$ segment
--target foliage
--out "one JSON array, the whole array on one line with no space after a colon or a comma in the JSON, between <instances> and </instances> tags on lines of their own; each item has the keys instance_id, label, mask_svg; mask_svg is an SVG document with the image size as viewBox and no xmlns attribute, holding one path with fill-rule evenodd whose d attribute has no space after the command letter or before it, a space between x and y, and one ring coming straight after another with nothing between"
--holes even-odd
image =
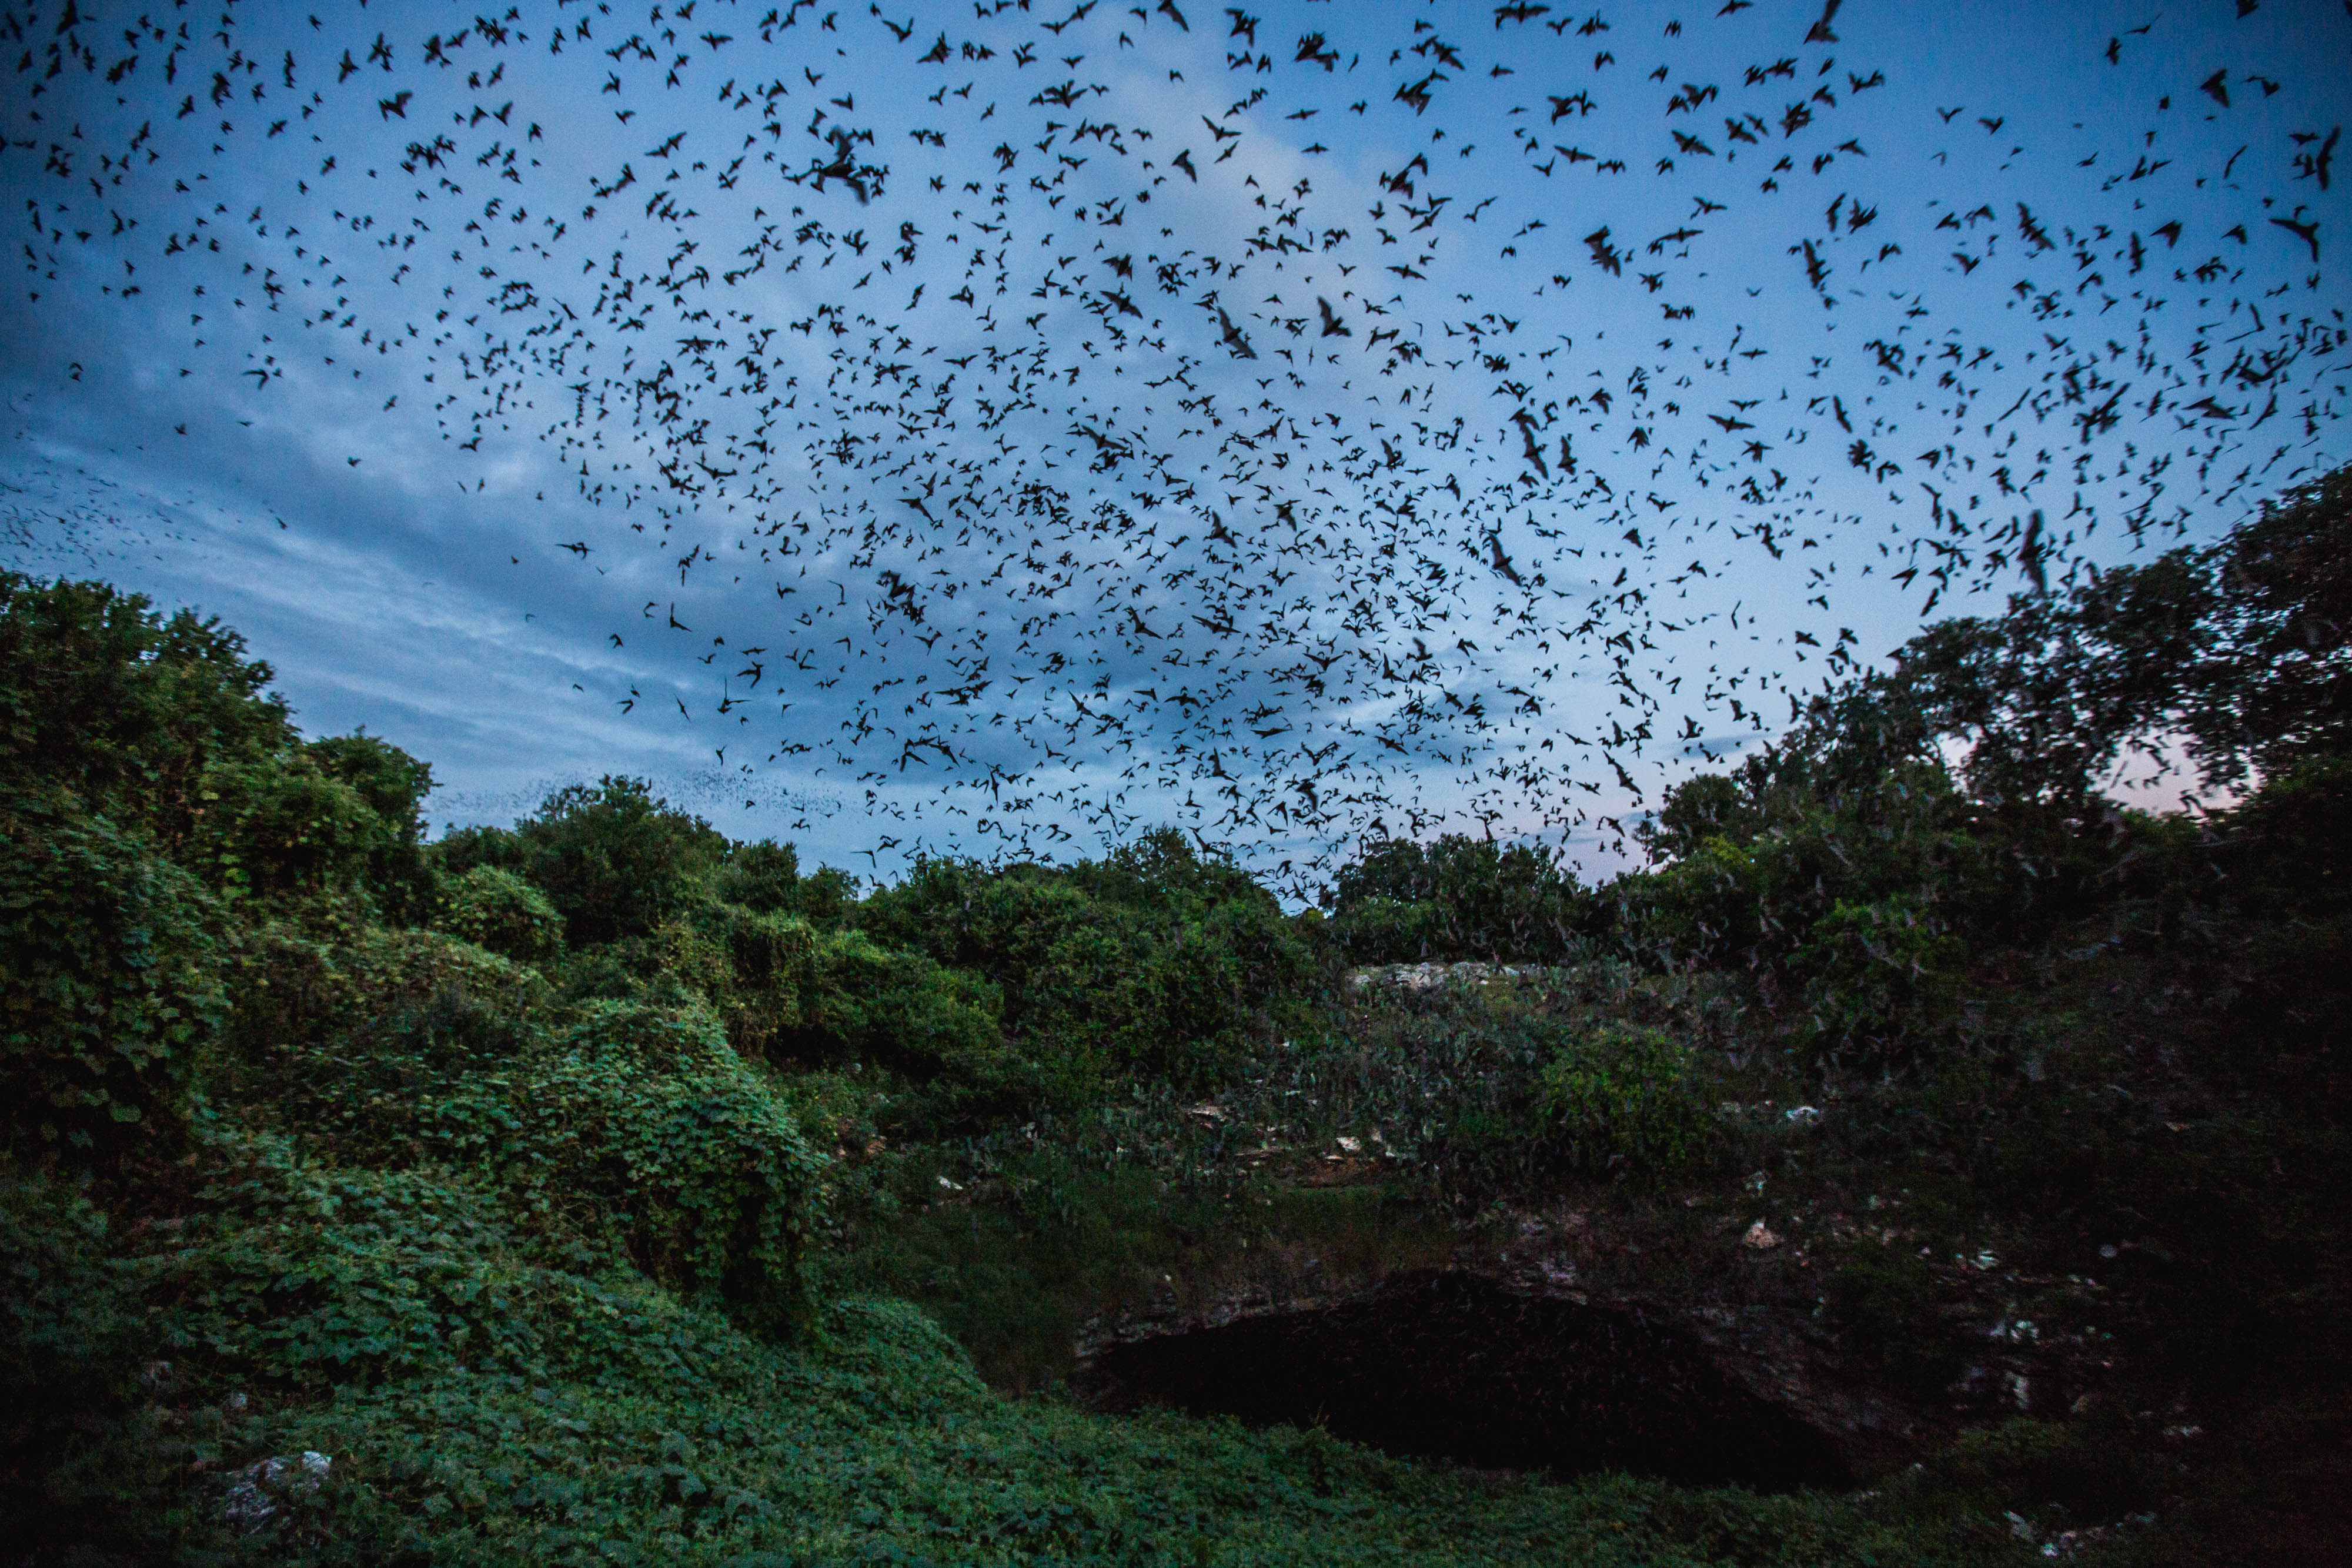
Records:
<instances>
[{"instance_id":1,"label":"foliage","mask_svg":"<svg viewBox=\"0 0 2352 1568\"><path fill-rule=\"evenodd\" d=\"M858 930L830 934L813 949L811 981L800 1001L801 1029L789 1039L813 1061L874 1061L923 1081L943 1075L985 1096L1016 1095L1035 1086L1033 1068L1006 1051L998 1020L1002 1005L992 985L967 972L945 968L926 956L885 949Z\"/></svg>"},{"instance_id":2,"label":"foliage","mask_svg":"<svg viewBox=\"0 0 2352 1568\"><path fill-rule=\"evenodd\" d=\"M705 1006L715 1009L736 1050L780 1064L870 1063L934 1089L927 1103L950 1115L985 1105L1005 1111L1045 1090L1041 1066L1007 1051L999 1022L1002 1003L992 985L967 971L948 969L922 954L884 948L857 930L818 931L798 917L709 901L643 936L626 938L577 954L562 967L564 992L573 1002L624 998L664 1006Z\"/></svg>"},{"instance_id":3,"label":"foliage","mask_svg":"<svg viewBox=\"0 0 2352 1568\"><path fill-rule=\"evenodd\" d=\"M994 869L969 861L923 860L901 883L873 894L856 912L856 925L879 943L926 954L944 967L975 972L1000 990L1004 1031L1049 1080L1080 1085L1098 1073L1136 1070L1193 1078L1227 1068L1252 1040L1307 1019L1328 972L1314 933L1286 919L1272 896L1222 856L1198 854L1174 831L1162 831L1096 861L1059 868L1020 862Z\"/></svg>"},{"instance_id":4,"label":"foliage","mask_svg":"<svg viewBox=\"0 0 2352 1568\"><path fill-rule=\"evenodd\" d=\"M646 935L704 898L708 883L726 856L727 840L700 819L669 807L642 780L606 775L596 785L570 785L550 795L539 810L504 838L483 834L444 841L445 865L460 872L476 863L507 864L544 892L562 916L572 943L585 946Z\"/></svg>"},{"instance_id":5,"label":"foliage","mask_svg":"<svg viewBox=\"0 0 2352 1568\"><path fill-rule=\"evenodd\" d=\"M809 1148L788 1111L727 1044L714 1017L697 1009L672 1011L629 1003L593 1004L519 1082L520 1136L497 1157L510 1176L543 1187L551 1202L594 1198L640 1267L698 1299L730 1304L747 1323L804 1328L812 1312L802 1272L805 1247L815 1224L822 1159Z\"/></svg>"},{"instance_id":6,"label":"foliage","mask_svg":"<svg viewBox=\"0 0 2352 1568\"><path fill-rule=\"evenodd\" d=\"M327 775L352 788L388 831L372 853L368 874L369 888L383 917L396 924L420 924L428 911L433 886L424 848L423 801L435 787L429 765L362 729L351 736L329 737L310 742L305 750Z\"/></svg>"},{"instance_id":7,"label":"foliage","mask_svg":"<svg viewBox=\"0 0 2352 1568\"><path fill-rule=\"evenodd\" d=\"M118 1244L107 1216L79 1186L0 1166L0 1533L20 1555L38 1557L62 1547L117 1549L140 1545L138 1521L165 1516L184 1479L185 1448L161 1432L141 1406L171 1380L140 1306L133 1270L113 1254Z\"/></svg>"},{"instance_id":8,"label":"foliage","mask_svg":"<svg viewBox=\"0 0 2352 1568\"><path fill-rule=\"evenodd\" d=\"M55 1156L80 1163L170 1145L178 1135L192 1061L220 1028L227 1010L218 908L194 879L105 820L60 808L55 801L19 798L0 810L0 1006L5 1006L0 1079L7 1105L7 1147L27 1161Z\"/></svg>"},{"instance_id":9,"label":"foliage","mask_svg":"<svg viewBox=\"0 0 2352 1568\"><path fill-rule=\"evenodd\" d=\"M437 924L457 937L521 963L542 963L560 955L563 947L563 921L545 894L516 874L499 866L482 864L467 871L447 889Z\"/></svg>"},{"instance_id":10,"label":"foliage","mask_svg":"<svg viewBox=\"0 0 2352 1568\"><path fill-rule=\"evenodd\" d=\"M41 582L12 573L0 573L0 775L21 789L29 781L68 792L87 809L151 835L168 854L186 838L204 811L199 781L215 767L285 755L296 744L288 709L265 690L273 674L268 664L247 660L239 634L184 609L165 619L152 612L149 600L96 582Z\"/></svg>"},{"instance_id":11,"label":"foliage","mask_svg":"<svg viewBox=\"0 0 2352 1568\"><path fill-rule=\"evenodd\" d=\"M799 915L819 927L837 925L856 897L855 877L834 867L825 867L803 877L794 846L763 840L751 843L736 844L730 850L713 886L718 898L761 914Z\"/></svg>"},{"instance_id":12,"label":"foliage","mask_svg":"<svg viewBox=\"0 0 2352 1568\"><path fill-rule=\"evenodd\" d=\"M1506 963L1558 962L1571 953L1588 923L1585 895L1571 873L1534 848L1446 834L1427 846L1410 840L1382 840L1341 871L1336 881L1333 939L1352 962L1365 964L1475 959Z\"/></svg>"},{"instance_id":13,"label":"foliage","mask_svg":"<svg viewBox=\"0 0 2352 1568\"><path fill-rule=\"evenodd\" d=\"M284 702L266 693L270 666L246 659L242 637L186 610L163 618L145 599L95 583L47 583L0 572L0 779L63 798L138 836L225 897L298 895L368 901L396 919L418 914L424 887L415 804L430 787L429 768L384 742L363 735L303 744Z\"/></svg>"},{"instance_id":14,"label":"foliage","mask_svg":"<svg viewBox=\"0 0 2352 1568\"><path fill-rule=\"evenodd\" d=\"M1543 1104L1571 1159L1589 1171L1608 1172L1621 1166L1655 1171L1682 1164L1707 1148L1715 1130L1715 1115L1695 1052L1659 1028L1614 1023L1570 1038L1542 1073Z\"/></svg>"},{"instance_id":15,"label":"foliage","mask_svg":"<svg viewBox=\"0 0 2352 1568\"><path fill-rule=\"evenodd\" d=\"M2201 562L2211 574L2221 600L2219 661L2195 674L2191 727L2211 770L2227 776L2240 758L2273 777L2317 757L2343 758L2352 747L2352 466L2339 468L2263 506L2258 517L2237 527Z\"/></svg>"},{"instance_id":16,"label":"foliage","mask_svg":"<svg viewBox=\"0 0 2352 1568\"><path fill-rule=\"evenodd\" d=\"M196 780L197 810L173 857L229 899L296 895L365 896L378 869L394 863L403 845L397 830L370 808L361 791L326 773L308 754L299 751L281 757L215 765ZM415 889L394 883L399 899L409 902Z\"/></svg>"},{"instance_id":17,"label":"foliage","mask_svg":"<svg viewBox=\"0 0 2352 1568\"><path fill-rule=\"evenodd\" d=\"M2284 778L2340 752L2352 726L2352 639L2346 638L2352 468L2298 489L2213 543L2012 601L2004 616L1940 622L1904 646L1892 667L1817 698L1791 732L1729 773L1689 779L1638 832L1665 870L1619 883L1612 901L1616 937L1652 964L1741 964L1809 1049L1900 1062L1950 1041L1964 974L2002 956L2034 950L2105 905L2117 886L2147 887L2148 830L2103 799L2099 789L2119 761L2184 741L2210 781Z\"/></svg>"},{"instance_id":18,"label":"foliage","mask_svg":"<svg viewBox=\"0 0 2352 1568\"><path fill-rule=\"evenodd\" d=\"M291 1385L400 1377L470 1364L483 1371L531 1365L541 1356L546 1283L488 1189L436 1166L385 1170L306 1159L282 1140L262 1138L236 1149L202 1196L206 1214L191 1268L173 1282L181 1298L173 1350L204 1356L223 1375L283 1381Z\"/></svg>"},{"instance_id":19,"label":"foliage","mask_svg":"<svg viewBox=\"0 0 2352 1568\"><path fill-rule=\"evenodd\" d=\"M540 1236L563 1236L606 1257L623 1258L694 1298L723 1305L747 1322L782 1329L808 1321L803 1257L820 1207L816 1187L822 1164L773 1091L727 1043L715 1018L698 1002L670 1008L638 1000L600 1000L567 1011L533 972L443 936L381 933L347 950L327 950L280 937L272 946L263 999L239 1015L240 1082L283 1082L256 1124L278 1130L306 1159L404 1170L426 1165L490 1186Z\"/></svg>"}]
</instances>

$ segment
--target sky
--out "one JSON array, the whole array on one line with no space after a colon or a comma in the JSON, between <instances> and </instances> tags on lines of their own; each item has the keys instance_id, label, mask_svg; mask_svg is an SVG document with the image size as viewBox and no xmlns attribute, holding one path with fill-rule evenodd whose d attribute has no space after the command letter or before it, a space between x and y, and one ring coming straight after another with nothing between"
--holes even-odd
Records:
<instances>
[{"instance_id":1,"label":"sky","mask_svg":"<svg viewBox=\"0 0 2352 1568\"><path fill-rule=\"evenodd\" d=\"M919 852L1069 856L1171 822L1301 886L1366 835L1466 831L1554 843L1591 871L1622 862L1621 831L1674 779L1769 741L1808 691L1876 665L1928 621L2220 533L2284 486L2344 462L2347 331L2335 164L2352 19L2341 4L1552 5L140 5L12 10L1 185L23 242L0 323L0 562L37 575L100 576L240 628L314 735L367 727L433 763L435 823L513 821L556 786L609 772L641 776L728 831L879 876Z\"/></svg>"}]
</instances>

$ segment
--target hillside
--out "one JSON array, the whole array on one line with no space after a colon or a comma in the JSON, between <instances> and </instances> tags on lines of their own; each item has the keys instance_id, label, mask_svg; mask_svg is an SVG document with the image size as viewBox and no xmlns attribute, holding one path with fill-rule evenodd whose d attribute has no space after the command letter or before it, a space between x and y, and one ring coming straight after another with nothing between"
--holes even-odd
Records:
<instances>
[{"instance_id":1,"label":"hillside","mask_svg":"<svg viewBox=\"0 0 2352 1568\"><path fill-rule=\"evenodd\" d=\"M514 827L426 834L427 764L368 734L306 740L234 631L92 583L0 580L0 986L6 998L0 1529L14 1562L1506 1563L2323 1563L2347 1538L2345 1045L2352 1005L2352 473L2290 494L2221 541L1928 629L1885 672L1828 692L1770 747L1680 787L1640 831L1651 866L1594 887L1533 850L1462 839L1368 844L1318 909L1292 914L1226 854L1165 831L1066 866L932 861L871 892L774 842L740 843L622 777L561 790ZM2104 793L2121 760L2179 758L2226 805L2150 814Z\"/></svg>"}]
</instances>

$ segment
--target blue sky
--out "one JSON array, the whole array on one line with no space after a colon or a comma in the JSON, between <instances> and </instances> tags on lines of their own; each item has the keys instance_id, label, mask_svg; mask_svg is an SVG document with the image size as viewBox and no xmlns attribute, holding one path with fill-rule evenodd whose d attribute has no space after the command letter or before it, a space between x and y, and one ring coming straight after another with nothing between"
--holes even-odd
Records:
<instances>
[{"instance_id":1,"label":"blue sky","mask_svg":"<svg viewBox=\"0 0 2352 1568\"><path fill-rule=\"evenodd\" d=\"M306 9L88 5L26 30L0 178L25 227L24 271L1 318L0 547L22 570L104 575L239 625L314 731L369 727L435 762L436 821L508 821L553 785L610 770L645 774L729 831L878 873L918 849L1068 855L1172 821L1297 873L1364 831L1538 834L1601 867L1620 820L1684 770L1767 739L1800 694L1948 612L2222 528L2284 484L2344 461L2343 188L2327 182L2352 22L2340 5L1836 6L1554 6L1520 19L1485 5L796 7L567 4L502 12L378 3Z\"/></svg>"}]
</instances>

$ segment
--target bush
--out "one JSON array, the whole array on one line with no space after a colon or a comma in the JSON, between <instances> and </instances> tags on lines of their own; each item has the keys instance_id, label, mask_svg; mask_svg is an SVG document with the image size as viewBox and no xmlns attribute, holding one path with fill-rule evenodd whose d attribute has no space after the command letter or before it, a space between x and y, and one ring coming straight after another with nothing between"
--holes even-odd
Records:
<instances>
[{"instance_id":1,"label":"bush","mask_svg":"<svg viewBox=\"0 0 2352 1568\"><path fill-rule=\"evenodd\" d=\"M522 874L527 858L520 839L513 830L489 825L451 826L444 835L426 848L426 859L443 881L452 881L479 866L491 866Z\"/></svg>"},{"instance_id":2,"label":"bush","mask_svg":"<svg viewBox=\"0 0 2352 1568\"><path fill-rule=\"evenodd\" d=\"M1569 956L1590 921L1587 898L1570 873L1533 847L1446 835L1427 846L1407 840L1381 841L1340 872L1336 881L1333 936L1351 963L1361 964L1475 959L1505 963L1559 962Z\"/></svg>"},{"instance_id":3,"label":"bush","mask_svg":"<svg viewBox=\"0 0 2352 1568\"><path fill-rule=\"evenodd\" d=\"M164 619L144 599L96 583L41 583L0 572L0 782L64 793L85 811L103 815L227 896L302 894L358 895L398 919L415 915L424 886L415 805L431 785L429 768L396 748L364 735L303 744L282 700L267 693L270 666L248 660L238 634L184 610Z\"/></svg>"},{"instance_id":4,"label":"bush","mask_svg":"<svg viewBox=\"0 0 2352 1568\"><path fill-rule=\"evenodd\" d=\"M126 1269L107 1257L110 1222L74 1185L0 1170L0 1535L21 1560L68 1561L61 1547L100 1544L134 1552L184 1478L187 1456L137 1429L138 1370L158 1348Z\"/></svg>"},{"instance_id":5,"label":"bush","mask_svg":"<svg viewBox=\"0 0 2352 1568\"><path fill-rule=\"evenodd\" d=\"M451 935L520 963L541 964L560 955L563 947L563 921L545 894L513 873L496 866L479 864L458 878L446 894L438 925Z\"/></svg>"},{"instance_id":6,"label":"bush","mask_svg":"<svg viewBox=\"0 0 2352 1568\"><path fill-rule=\"evenodd\" d=\"M730 984L715 1000L720 1005L728 1036L738 1051L757 1057L767 1057L804 1024L808 1002L817 984L818 937L804 920L777 913L760 913L727 910L721 932L730 969Z\"/></svg>"},{"instance_id":7,"label":"bush","mask_svg":"<svg viewBox=\"0 0 2352 1568\"><path fill-rule=\"evenodd\" d=\"M315 1050L332 1036L356 1030L398 1027L400 1020L454 997L466 997L496 1012L532 1023L545 1020L554 1009L554 993L540 973L447 934L370 928L341 946L318 940L297 925L276 924L257 928L247 939L247 972L238 999L231 1039L239 1056L259 1063L280 1052Z\"/></svg>"},{"instance_id":8,"label":"bush","mask_svg":"<svg viewBox=\"0 0 2352 1568\"><path fill-rule=\"evenodd\" d=\"M822 1157L810 1149L782 1100L726 1041L716 1017L697 997L673 1007L633 999L590 1001L567 1023L539 975L471 946L433 934L380 934L339 951L281 936L267 945L258 1002L240 1011L236 1054L247 1082L272 1085L248 1128L283 1142L286 1161L383 1173L414 1171L504 1190L509 1212L532 1217L525 1239L572 1239L607 1257L624 1256L690 1296L772 1328L803 1323L811 1309L800 1273L802 1248L816 1221Z\"/></svg>"},{"instance_id":9,"label":"bush","mask_svg":"<svg viewBox=\"0 0 2352 1568\"><path fill-rule=\"evenodd\" d=\"M281 1139L255 1140L202 1195L207 1212L189 1259L185 1311L175 1324L178 1352L200 1354L224 1370L296 1385L405 1377L467 1363L481 1372L520 1371L541 1354L534 1272L528 1268L525 1242L504 1219L491 1190L436 1167L404 1171L346 1167L303 1157Z\"/></svg>"},{"instance_id":10,"label":"bush","mask_svg":"<svg viewBox=\"0 0 2352 1568\"><path fill-rule=\"evenodd\" d=\"M800 1051L817 1060L860 1060L887 1066L922 1082L943 1077L999 1100L1035 1087L1034 1071L1007 1051L1000 1024L1003 1002L992 984L972 974L947 968L924 956L882 948L859 931L828 935L811 953L809 983L800 1001L801 1027L792 1038Z\"/></svg>"},{"instance_id":11,"label":"bush","mask_svg":"<svg viewBox=\"0 0 2352 1568\"><path fill-rule=\"evenodd\" d=\"M1059 1082L1074 1086L1107 1070L1169 1073L1190 1082L1212 1077L1238 1060L1249 1043L1280 1028L1304 1027L1328 989L1327 951L1313 929L1285 918L1274 897L1221 855L1197 855L1179 833L1163 830L1102 860L1058 868L1024 862L992 868L973 861L922 861L901 883L874 893L856 912L856 925L879 943L923 953L943 966L976 972L1002 991L1003 1026L1016 1051Z\"/></svg>"},{"instance_id":12,"label":"bush","mask_svg":"<svg viewBox=\"0 0 2352 1568\"><path fill-rule=\"evenodd\" d=\"M1906 891L1866 904L1841 900L1810 927L1804 944L1790 955L1790 970L1803 977L1801 1035L1830 1050L1858 1048L1873 1060L1885 1061L1937 1040L1956 1019L1966 945L1947 929L1927 900Z\"/></svg>"},{"instance_id":13,"label":"bush","mask_svg":"<svg viewBox=\"0 0 2352 1568\"><path fill-rule=\"evenodd\" d=\"M796 915L821 927L837 925L856 900L855 877L829 865L803 877L794 846L764 840L733 846L713 884L718 898L760 914Z\"/></svg>"},{"instance_id":14,"label":"bush","mask_svg":"<svg viewBox=\"0 0 2352 1568\"><path fill-rule=\"evenodd\" d=\"M228 899L310 895L370 900L374 869L398 850L399 831L373 810L357 789L322 771L306 754L295 754L215 765L196 780L197 806L174 858Z\"/></svg>"},{"instance_id":15,"label":"bush","mask_svg":"<svg viewBox=\"0 0 2352 1568\"><path fill-rule=\"evenodd\" d=\"M760 913L788 913L796 910L800 879L796 849L792 845L766 840L735 846L728 857L715 885L718 897Z\"/></svg>"},{"instance_id":16,"label":"bush","mask_svg":"<svg viewBox=\"0 0 2352 1568\"><path fill-rule=\"evenodd\" d=\"M1695 1054L1661 1029L1613 1022L1578 1035L1563 1047L1541 1076L1543 1102L1554 1135L1579 1166L1597 1172L1621 1167L1660 1171L1698 1155L1713 1142L1718 1127Z\"/></svg>"},{"instance_id":17,"label":"bush","mask_svg":"<svg viewBox=\"0 0 2352 1568\"><path fill-rule=\"evenodd\" d=\"M2041 821L2006 821L1959 792L1939 758L1914 758L1850 779L1841 745L1803 734L1742 767L1735 797L1696 779L1672 792L1667 813L1684 826L1653 834L1653 850L1675 849L1669 863L1617 880L1604 894L1616 922L1611 939L1637 961L1659 970L1713 968L1748 975L1757 998L1808 1056L1864 1059L1882 1068L1910 1064L1948 1042L1957 1019L1959 975L1976 940L1997 951L2052 932L2078 912L2098 866L2115 853ZM1708 821L1759 826L1742 842L1719 833L1688 837ZM1688 812L1676 810L1692 794L1700 798Z\"/></svg>"},{"instance_id":18,"label":"bush","mask_svg":"<svg viewBox=\"0 0 2352 1568\"><path fill-rule=\"evenodd\" d=\"M666 1009L623 1002L593 1004L551 1053L530 1066L514 1107L529 1131L507 1163L513 1176L539 1185L554 1204L599 1199L641 1267L712 1305L723 1302L747 1322L773 1328L805 1328L814 1311L803 1270L804 1250L820 1218L817 1186L825 1161L806 1142L783 1103L727 1044L715 1018L705 1009Z\"/></svg>"},{"instance_id":19,"label":"bush","mask_svg":"<svg viewBox=\"0 0 2352 1568\"><path fill-rule=\"evenodd\" d=\"M179 1133L191 1060L219 1030L229 1010L217 931L220 910L193 878L104 820L20 800L0 815L0 982L8 1145L22 1158L62 1155L77 1162L167 1146Z\"/></svg>"}]
</instances>

